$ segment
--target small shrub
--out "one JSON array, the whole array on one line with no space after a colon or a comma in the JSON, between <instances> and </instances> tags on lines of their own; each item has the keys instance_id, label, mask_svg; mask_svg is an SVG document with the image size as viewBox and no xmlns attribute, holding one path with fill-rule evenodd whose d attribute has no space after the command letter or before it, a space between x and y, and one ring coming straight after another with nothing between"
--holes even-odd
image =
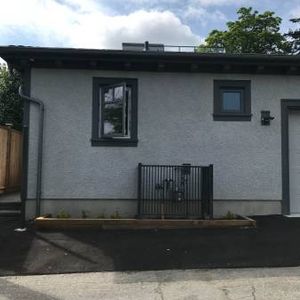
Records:
<instances>
[{"instance_id":1,"label":"small shrub","mask_svg":"<svg viewBox=\"0 0 300 300\"><path fill-rule=\"evenodd\" d=\"M57 218L69 218L72 216L64 210L60 210L58 214L57 213Z\"/></svg>"},{"instance_id":2,"label":"small shrub","mask_svg":"<svg viewBox=\"0 0 300 300\"><path fill-rule=\"evenodd\" d=\"M121 216L117 210L116 209L115 213L114 213L110 216L112 220L113 219L121 219Z\"/></svg>"},{"instance_id":3,"label":"small shrub","mask_svg":"<svg viewBox=\"0 0 300 300\"><path fill-rule=\"evenodd\" d=\"M230 220L235 219L236 218L235 214L230 211L228 211L224 218Z\"/></svg>"},{"instance_id":4,"label":"small shrub","mask_svg":"<svg viewBox=\"0 0 300 300\"><path fill-rule=\"evenodd\" d=\"M82 210L81 212L81 216L84 220L85 219L89 217L88 215L88 212L84 210Z\"/></svg>"}]
</instances>

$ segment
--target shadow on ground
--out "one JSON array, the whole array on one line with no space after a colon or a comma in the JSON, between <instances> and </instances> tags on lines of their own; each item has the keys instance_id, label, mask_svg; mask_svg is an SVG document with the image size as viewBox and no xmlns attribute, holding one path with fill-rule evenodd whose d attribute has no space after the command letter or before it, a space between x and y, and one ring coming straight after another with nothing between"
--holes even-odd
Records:
<instances>
[{"instance_id":1,"label":"shadow on ground","mask_svg":"<svg viewBox=\"0 0 300 300\"><path fill-rule=\"evenodd\" d=\"M2 299L13 300L42 300L40 299L47 300L54 300L59 299L39 292L26 287L20 286L22 285L12 283L7 280L3 279L0 278L0 287L1 295Z\"/></svg>"},{"instance_id":2,"label":"shadow on ground","mask_svg":"<svg viewBox=\"0 0 300 300\"><path fill-rule=\"evenodd\" d=\"M111 271L125 271L208 268L300 266L300 218L287 218L280 216L269 216L267 217L255 217L258 226L254 229L209 229L175 230L111 231L64 231L60 232L34 231L31 227L27 232L19 233L13 231L15 224L0 222L0 275L25 274L40 274L78 272Z\"/></svg>"}]
</instances>

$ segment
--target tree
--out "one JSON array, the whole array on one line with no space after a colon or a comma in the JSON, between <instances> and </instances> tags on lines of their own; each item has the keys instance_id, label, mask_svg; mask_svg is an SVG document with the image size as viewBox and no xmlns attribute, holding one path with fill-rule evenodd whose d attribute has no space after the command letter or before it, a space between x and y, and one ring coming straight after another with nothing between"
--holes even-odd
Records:
<instances>
[{"instance_id":1,"label":"tree","mask_svg":"<svg viewBox=\"0 0 300 300\"><path fill-rule=\"evenodd\" d=\"M284 35L290 40L291 46L291 52L294 54L300 54L300 28L293 30L289 30L289 32ZM300 18L294 18L289 20L291 21L291 22L295 24L295 23L299 23L300 26Z\"/></svg>"},{"instance_id":2,"label":"tree","mask_svg":"<svg viewBox=\"0 0 300 300\"><path fill-rule=\"evenodd\" d=\"M6 66L0 66L0 124L11 123L15 129L21 129L22 125L22 113L23 115L22 101L18 93L18 89L21 83L21 78L20 74L15 71L9 71Z\"/></svg>"},{"instance_id":3,"label":"tree","mask_svg":"<svg viewBox=\"0 0 300 300\"><path fill-rule=\"evenodd\" d=\"M227 22L228 29L224 31L215 30L211 31L205 41L205 45L199 45L199 51L201 51L203 47L214 48L224 48L227 53L258 53L262 54L287 53L290 51L290 44L286 39L279 31L280 30L281 18L274 15L274 12L269 11L259 14L257 10L253 11L252 8L241 7L237 12L238 16L238 20L233 22Z\"/></svg>"}]
</instances>

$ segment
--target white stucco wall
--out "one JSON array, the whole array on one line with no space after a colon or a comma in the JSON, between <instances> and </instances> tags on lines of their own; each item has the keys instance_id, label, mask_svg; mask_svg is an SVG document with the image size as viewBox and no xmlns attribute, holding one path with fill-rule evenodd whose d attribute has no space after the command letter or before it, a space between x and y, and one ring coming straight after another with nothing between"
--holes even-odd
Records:
<instances>
[{"instance_id":1,"label":"white stucco wall","mask_svg":"<svg viewBox=\"0 0 300 300\"><path fill-rule=\"evenodd\" d=\"M197 165L214 164L214 198L226 200L281 200L281 143L280 98L300 98L300 76L221 74L122 72L84 70L32 69L31 95L40 98L45 104L45 127L42 198L49 199L70 199L75 198L86 199L134 199L136 195L137 166L139 162L157 164L174 164L191 163ZM138 147L92 147L90 142L92 118L92 77L126 77L138 79ZM213 79L251 80L252 108L252 122L229 122L213 121ZM28 198L34 198L36 166L36 151L37 109L31 106L29 174ZM260 126L260 110L270 110L275 119L270 126Z\"/></svg>"}]
</instances>

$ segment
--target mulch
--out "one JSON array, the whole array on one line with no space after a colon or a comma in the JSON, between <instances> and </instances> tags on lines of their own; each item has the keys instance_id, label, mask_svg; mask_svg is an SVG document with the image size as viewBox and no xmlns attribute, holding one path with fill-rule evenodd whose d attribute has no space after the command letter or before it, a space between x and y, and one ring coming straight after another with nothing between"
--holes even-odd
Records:
<instances>
[{"instance_id":1,"label":"mulch","mask_svg":"<svg viewBox=\"0 0 300 300\"><path fill-rule=\"evenodd\" d=\"M262 216L253 218L257 221L257 227L246 229L234 228L230 229L140 230L98 231L94 230L58 231L36 231L29 223L27 232L14 232L19 220L13 219L0 218L0 275L43 274L81 272L163 270L172 269L227 268L254 267L277 267L300 266L300 218L287 218L283 216Z\"/></svg>"}]
</instances>

